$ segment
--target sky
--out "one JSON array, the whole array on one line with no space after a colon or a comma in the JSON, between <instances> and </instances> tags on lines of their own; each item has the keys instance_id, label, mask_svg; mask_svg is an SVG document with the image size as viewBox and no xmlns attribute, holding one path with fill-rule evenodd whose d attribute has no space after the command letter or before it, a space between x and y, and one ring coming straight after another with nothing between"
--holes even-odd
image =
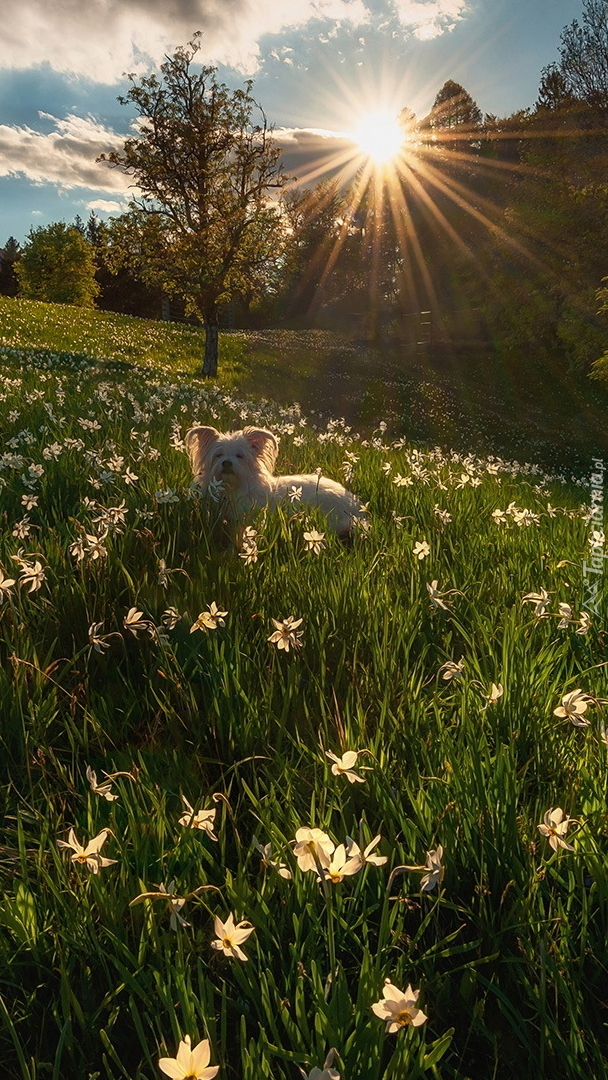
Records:
<instances>
[{"instance_id":1,"label":"sky","mask_svg":"<svg viewBox=\"0 0 608 1080\"><path fill-rule=\"evenodd\" d=\"M4 0L0 40L0 247L11 235L23 244L31 229L95 212L102 220L128 209L128 179L95 159L103 152L119 148L132 129L133 113L116 99L130 87L125 73L146 74L201 30L200 62L218 67L218 78L234 89L253 79L253 91L285 152L285 168L305 183L322 176L323 158L341 145L366 114L381 109L396 113L406 105L421 118L428 112L439 89L449 78L463 85L483 112L503 116L535 104L542 68L557 59L561 30L582 14L583 0Z\"/></svg>"}]
</instances>

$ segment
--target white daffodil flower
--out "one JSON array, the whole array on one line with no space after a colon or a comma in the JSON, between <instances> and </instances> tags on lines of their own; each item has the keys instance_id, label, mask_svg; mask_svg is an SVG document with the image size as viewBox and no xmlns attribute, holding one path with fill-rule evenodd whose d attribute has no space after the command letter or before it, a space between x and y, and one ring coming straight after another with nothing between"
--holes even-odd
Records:
<instances>
[{"instance_id":1,"label":"white daffodil flower","mask_svg":"<svg viewBox=\"0 0 608 1080\"><path fill-rule=\"evenodd\" d=\"M190 629L190 633L200 630L206 631L215 629L219 626L225 626L224 617L229 613L218 608L214 601L208 606L208 610L200 613L195 622Z\"/></svg>"},{"instance_id":2,"label":"white daffodil flower","mask_svg":"<svg viewBox=\"0 0 608 1080\"><path fill-rule=\"evenodd\" d=\"M249 922L245 921L235 924L233 916L231 912L224 923L218 916L214 920L214 930L218 938L211 943L213 949L223 952L225 956L238 959L244 962L249 959L240 947L254 931L254 927Z\"/></svg>"},{"instance_id":3,"label":"white daffodil flower","mask_svg":"<svg viewBox=\"0 0 608 1080\"><path fill-rule=\"evenodd\" d=\"M535 617L538 618L546 617L547 615L546 609L550 601L550 596L544 588L541 588L539 593L530 592L523 597L521 603L531 603L535 605L534 610Z\"/></svg>"},{"instance_id":4,"label":"white daffodil flower","mask_svg":"<svg viewBox=\"0 0 608 1080\"><path fill-rule=\"evenodd\" d=\"M340 759L330 751L325 751L327 757L331 759L334 763L331 768L332 775L342 775L346 776L350 783L364 783L366 779L361 777L353 770L359 755L359 751L346 751Z\"/></svg>"},{"instance_id":5,"label":"white daffodil flower","mask_svg":"<svg viewBox=\"0 0 608 1080\"><path fill-rule=\"evenodd\" d=\"M119 797L111 792L111 788L112 784L110 780L104 781L100 784L97 783L97 778L96 773L89 764L87 766L85 775L90 785L91 791L110 802L115 800Z\"/></svg>"},{"instance_id":6,"label":"white daffodil flower","mask_svg":"<svg viewBox=\"0 0 608 1080\"><path fill-rule=\"evenodd\" d=\"M416 1003L419 995L419 990L414 991L410 984L403 992L390 981L386 980L382 993L384 998L370 1006L375 1015L386 1022L386 1029L388 1033L394 1033L402 1027L417 1027L421 1025L427 1020L427 1016L418 1008Z\"/></svg>"},{"instance_id":7,"label":"white daffodil flower","mask_svg":"<svg viewBox=\"0 0 608 1080\"><path fill-rule=\"evenodd\" d=\"M158 1065L162 1072L173 1080L212 1080L219 1070L219 1066L209 1066L210 1056L210 1045L208 1040L202 1040L192 1050L190 1036L186 1035L184 1040L180 1041L176 1058L162 1058L158 1061Z\"/></svg>"},{"instance_id":8,"label":"white daffodil flower","mask_svg":"<svg viewBox=\"0 0 608 1080\"><path fill-rule=\"evenodd\" d=\"M340 1080L340 1075L336 1069L332 1068L334 1059L337 1052L333 1047L328 1053L322 1069L315 1065L307 1075L301 1068L300 1071L305 1080Z\"/></svg>"},{"instance_id":9,"label":"white daffodil flower","mask_svg":"<svg viewBox=\"0 0 608 1080\"><path fill-rule=\"evenodd\" d=\"M562 699L562 704L553 710L555 716L569 719L574 726L579 727L588 727L590 722L584 715L588 707L594 704L594 699L578 688L565 695Z\"/></svg>"},{"instance_id":10,"label":"white daffodil flower","mask_svg":"<svg viewBox=\"0 0 608 1080\"><path fill-rule=\"evenodd\" d=\"M327 867L335 849L335 845L328 835L319 829L302 827L296 833L294 851L300 871L319 871L320 867Z\"/></svg>"},{"instance_id":11,"label":"white daffodil flower","mask_svg":"<svg viewBox=\"0 0 608 1080\"><path fill-rule=\"evenodd\" d=\"M437 849L427 851L425 868L428 872L421 878L420 887L421 892L427 892L433 890L435 886L441 883L445 872L445 868L441 862L443 855L443 849L441 845L438 845Z\"/></svg>"},{"instance_id":12,"label":"white daffodil flower","mask_svg":"<svg viewBox=\"0 0 608 1080\"><path fill-rule=\"evenodd\" d=\"M253 842L261 857L261 862L263 867L275 870L279 876L285 880L290 880L293 876L286 864L272 859L272 845L270 842L262 846L254 836Z\"/></svg>"},{"instance_id":13,"label":"white daffodil flower","mask_svg":"<svg viewBox=\"0 0 608 1080\"><path fill-rule=\"evenodd\" d=\"M97 874L101 868L114 864L118 861L102 857L99 853L108 836L110 830L105 828L84 847L78 842L72 827L67 841L58 840L57 845L62 848L72 849L74 853L71 857L71 861L76 863L85 864L92 873Z\"/></svg>"},{"instance_id":14,"label":"white daffodil flower","mask_svg":"<svg viewBox=\"0 0 608 1080\"><path fill-rule=\"evenodd\" d=\"M304 532L303 537L306 543L306 549L312 551L316 554L320 554L322 546L324 546L325 534L314 529Z\"/></svg>"},{"instance_id":15,"label":"white daffodil flower","mask_svg":"<svg viewBox=\"0 0 608 1080\"><path fill-rule=\"evenodd\" d=\"M347 836L346 841L346 848L348 857L359 858L362 866L369 864L379 866L386 864L389 858L372 853L382 838L378 833L365 848L362 852L360 847L354 840Z\"/></svg>"},{"instance_id":16,"label":"white daffodil flower","mask_svg":"<svg viewBox=\"0 0 608 1080\"><path fill-rule=\"evenodd\" d=\"M186 807L186 811L179 819L179 824L188 828L198 829L208 834L211 839L217 841L218 838L213 831L215 820L216 810L212 808L195 811L185 796L182 794L182 801Z\"/></svg>"},{"instance_id":17,"label":"white daffodil flower","mask_svg":"<svg viewBox=\"0 0 608 1080\"><path fill-rule=\"evenodd\" d=\"M341 882L345 876L349 876L359 872L362 868L363 864L359 855L348 856L345 844L340 844L335 850L329 860L327 865L322 867L322 874L318 874L319 880L329 880L336 885Z\"/></svg>"},{"instance_id":18,"label":"white daffodil flower","mask_svg":"<svg viewBox=\"0 0 608 1080\"><path fill-rule=\"evenodd\" d=\"M295 649L300 648L302 644L301 639L303 632L296 629L304 622L302 618L296 619L292 616L288 616L285 620L281 621L272 619L272 622L276 629L267 639L271 643L276 644L278 649L289 652L290 647Z\"/></svg>"},{"instance_id":19,"label":"white daffodil flower","mask_svg":"<svg viewBox=\"0 0 608 1080\"><path fill-rule=\"evenodd\" d=\"M570 823L573 819L569 818L560 807L548 810L544 815L543 822L537 826L542 835L546 837L549 841L550 846L556 851L560 848L570 851L576 850L565 841L564 837Z\"/></svg>"}]
</instances>

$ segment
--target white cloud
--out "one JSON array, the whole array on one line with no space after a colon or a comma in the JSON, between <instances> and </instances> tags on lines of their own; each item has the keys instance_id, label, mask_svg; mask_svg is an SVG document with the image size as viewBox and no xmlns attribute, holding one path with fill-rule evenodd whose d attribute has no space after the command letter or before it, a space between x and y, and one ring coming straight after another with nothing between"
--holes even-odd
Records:
<instances>
[{"instance_id":1,"label":"white cloud","mask_svg":"<svg viewBox=\"0 0 608 1080\"><path fill-rule=\"evenodd\" d=\"M109 168L105 163L97 163L96 159L101 153L120 148L124 142L123 138L107 130L93 119L80 117L70 114L62 120L41 112L41 118L53 121L55 130L49 133L42 133L27 127L0 125L0 176L21 176L37 183L54 183L64 190L77 187L122 194L128 190L129 180L120 170Z\"/></svg>"},{"instance_id":2,"label":"white cloud","mask_svg":"<svg viewBox=\"0 0 608 1080\"><path fill-rule=\"evenodd\" d=\"M56 71L88 77L97 82L111 84L121 79L126 71L140 72L149 67L151 61L158 64L179 45L188 42L196 30L202 30L200 59L205 62L231 65L245 74L254 74L260 65L259 43L261 36L304 27L313 18L361 26L370 19L365 0L292 0L284 4L271 0L85 0L4 0L0 46L0 67L28 69L47 62Z\"/></svg>"},{"instance_id":3,"label":"white cloud","mask_svg":"<svg viewBox=\"0 0 608 1080\"><path fill-rule=\"evenodd\" d=\"M402 25L412 30L415 37L421 40L430 40L453 28L467 13L469 5L469 0L394 0L395 10Z\"/></svg>"},{"instance_id":4,"label":"white cloud","mask_svg":"<svg viewBox=\"0 0 608 1080\"><path fill-rule=\"evenodd\" d=\"M115 213L119 214L125 212L127 208L127 203L112 200L96 199L85 202L85 209L93 212L97 211L110 214Z\"/></svg>"},{"instance_id":5,"label":"white cloud","mask_svg":"<svg viewBox=\"0 0 608 1080\"><path fill-rule=\"evenodd\" d=\"M290 128L282 127L274 130L273 136L279 145L286 148L293 146L300 146L312 143L316 145L333 142L349 137L344 133L322 128Z\"/></svg>"},{"instance_id":6,"label":"white cloud","mask_svg":"<svg viewBox=\"0 0 608 1080\"><path fill-rule=\"evenodd\" d=\"M41 112L41 119L52 122L54 130L44 134L27 127L0 125L0 176L22 177L37 184L51 183L63 192L80 188L107 194L108 198L96 197L85 203L86 209L110 213L121 213L127 209L129 197L136 194L132 179L120 170L96 161L99 154L122 148L124 139L89 117L84 118L69 113L64 119ZM327 167L337 169L342 162L352 156L353 142L345 133L323 129L303 128L279 128L274 133L274 138L283 151L283 164L288 175L307 173L318 164L320 177Z\"/></svg>"}]
</instances>

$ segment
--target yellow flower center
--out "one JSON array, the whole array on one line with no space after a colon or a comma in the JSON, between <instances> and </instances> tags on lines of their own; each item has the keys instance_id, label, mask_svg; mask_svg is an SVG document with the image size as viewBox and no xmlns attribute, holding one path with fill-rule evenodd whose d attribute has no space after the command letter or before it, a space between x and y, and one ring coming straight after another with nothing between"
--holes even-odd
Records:
<instances>
[{"instance_id":1,"label":"yellow flower center","mask_svg":"<svg viewBox=\"0 0 608 1080\"><path fill-rule=\"evenodd\" d=\"M222 945L226 948L231 949L232 947L232 942L230 938L229 937L225 937L222 941Z\"/></svg>"},{"instance_id":2,"label":"yellow flower center","mask_svg":"<svg viewBox=\"0 0 608 1080\"><path fill-rule=\"evenodd\" d=\"M409 1010L405 1009L397 1013L394 1019L396 1023L400 1024L401 1026L405 1026L409 1025L412 1021L413 1017Z\"/></svg>"}]
</instances>

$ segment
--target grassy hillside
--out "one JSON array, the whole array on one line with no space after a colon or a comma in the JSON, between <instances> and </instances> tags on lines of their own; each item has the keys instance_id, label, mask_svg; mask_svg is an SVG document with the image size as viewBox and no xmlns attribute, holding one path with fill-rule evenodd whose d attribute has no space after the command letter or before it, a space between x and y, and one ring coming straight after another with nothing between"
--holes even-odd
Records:
<instances>
[{"instance_id":1,"label":"grassy hillside","mask_svg":"<svg viewBox=\"0 0 608 1080\"><path fill-rule=\"evenodd\" d=\"M608 453L608 391L596 382L555 365L537 364L534 358L443 346L374 350L353 346L349 340L322 330L227 331L220 336L219 384L226 389L287 405L298 401L307 414L324 419L340 416L359 431L370 435L382 415L395 435L467 451L495 453L539 463L550 470L573 469L580 475L586 471L591 457ZM150 368L171 377L197 376L202 364L205 331L195 327L136 319L107 313L0 297L0 347L16 344L29 349L48 349Z\"/></svg>"},{"instance_id":2,"label":"grassy hillside","mask_svg":"<svg viewBox=\"0 0 608 1080\"><path fill-rule=\"evenodd\" d=\"M85 356L97 360L149 366L166 372L196 372L204 344L204 334L200 329L186 325L150 321L94 310L79 309L71 306L0 297L0 345L4 347L20 347L31 351L48 350L57 354L66 353ZM231 352L228 348L228 366L230 370Z\"/></svg>"},{"instance_id":3,"label":"grassy hillside","mask_svg":"<svg viewBox=\"0 0 608 1080\"><path fill-rule=\"evenodd\" d=\"M2 351L0 494L0 757L3 783L0 847L0 1043L4 1072L14 1080L152 1080L185 1037L210 1041L211 1064L231 1080L317 1080L330 1049L343 1080L605 1078L608 911L606 573L599 573L594 611L582 567L605 545L588 516L590 487L510 460L420 447L392 435L378 412L374 432L363 438L338 419L317 427L302 413L189 377L188 349L197 332L69 312L74 338L59 340L55 321L46 340L31 308ZM218 505L193 489L181 438L196 420L223 428L262 423L280 435L280 471L322 471L345 482L369 505L369 526L344 547L317 512L294 502L247 519L255 534L241 547L217 537ZM110 351L120 326L129 357ZM228 916L244 926L235 942ZM316 551L306 534L324 533Z\"/></svg>"},{"instance_id":4,"label":"grassy hillside","mask_svg":"<svg viewBox=\"0 0 608 1080\"><path fill-rule=\"evenodd\" d=\"M71 306L0 297L0 347L74 355L106 362L149 368L165 375L180 376L197 376L201 371L205 338L204 329L193 325L145 320L102 311L79 309ZM224 387L231 388L238 383L259 396L272 393L281 401L292 401L313 377L322 377L325 356L335 352L353 354L353 350L334 335L320 331L276 332L226 332L221 334L219 381Z\"/></svg>"}]
</instances>

